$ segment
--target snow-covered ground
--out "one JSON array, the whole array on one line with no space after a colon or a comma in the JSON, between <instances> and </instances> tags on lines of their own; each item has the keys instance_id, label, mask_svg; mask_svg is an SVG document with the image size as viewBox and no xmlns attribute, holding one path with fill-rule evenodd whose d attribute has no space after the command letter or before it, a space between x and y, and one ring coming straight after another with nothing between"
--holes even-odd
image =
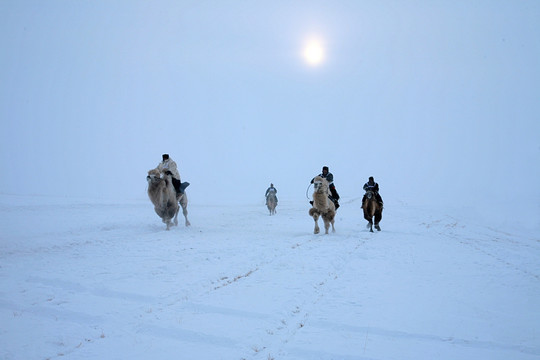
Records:
<instances>
[{"instance_id":1,"label":"snow-covered ground","mask_svg":"<svg viewBox=\"0 0 540 360\"><path fill-rule=\"evenodd\" d=\"M381 232L369 233L362 218L359 198L344 198L336 220L336 233L314 236L307 201L280 199L277 216L269 216L264 204L189 204L191 227L178 226L167 232L147 199L116 202L102 200L0 195L0 359L337 359L540 359L540 235L531 229L500 230L495 224L481 225L464 214L450 213L442 208L417 207L387 198Z\"/></svg>"}]
</instances>

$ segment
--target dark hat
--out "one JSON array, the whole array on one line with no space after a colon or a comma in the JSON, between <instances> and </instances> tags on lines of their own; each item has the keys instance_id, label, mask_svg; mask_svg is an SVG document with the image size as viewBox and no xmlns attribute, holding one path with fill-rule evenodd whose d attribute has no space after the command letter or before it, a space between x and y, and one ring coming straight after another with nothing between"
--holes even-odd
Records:
<instances>
[{"instance_id":1,"label":"dark hat","mask_svg":"<svg viewBox=\"0 0 540 360\"><path fill-rule=\"evenodd\" d=\"M328 166L323 166L322 170L329 170Z\"/></svg>"},{"instance_id":2,"label":"dark hat","mask_svg":"<svg viewBox=\"0 0 540 360\"><path fill-rule=\"evenodd\" d=\"M373 176L370 176L369 179L370 181L374 181L374 180Z\"/></svg>"},{"instance_id":3,"label":"dark hat","mask_svg":"<svg viewBox=\"0 0 540 360\"><path fill-rule=\"evenodd\" d=\"M163 154L162 156L163 160L165 160L169 159L169 154Z\"/></svg>"}]
</instances>

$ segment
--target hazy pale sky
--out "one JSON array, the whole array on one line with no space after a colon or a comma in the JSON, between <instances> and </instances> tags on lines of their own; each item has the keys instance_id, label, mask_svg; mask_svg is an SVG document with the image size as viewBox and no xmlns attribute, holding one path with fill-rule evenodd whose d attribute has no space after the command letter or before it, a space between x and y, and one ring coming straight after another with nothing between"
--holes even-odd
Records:
<instances>
[{"instance_id":1,"label":"hazy pale sky","mask_svg":"<svg viewBox=\"0 0 540 360\"><path fill-rule=\"evenodd\" d=\"M183 180L189 181L192 200L226 199L233 195L249 202L262 201L265 189L272 181L284 197L303 198L310 179L328 164L343 197L362 196L361 186L372 174L380 184L383 197L454 204L463 192L472 204L510 201L515 195L524 199L540 217L540 1L153 1L4 1L0 2L0 70L1 166L9 172L2 177L2 193L131 198L146 197L146 171L157 165L164 151L177 161ZM310 66L302 56L303 45L312 37L321 40L325 59L317 66Z\"/></svg>"}]
</instances>

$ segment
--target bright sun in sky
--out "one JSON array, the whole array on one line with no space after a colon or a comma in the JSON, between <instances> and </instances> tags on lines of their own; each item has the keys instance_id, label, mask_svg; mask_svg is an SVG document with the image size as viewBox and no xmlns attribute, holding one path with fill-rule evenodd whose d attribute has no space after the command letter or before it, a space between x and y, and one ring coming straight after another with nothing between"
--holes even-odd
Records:
<instances>
[{"instance_id":1,"label":"bright sun in sky","mask_svg":"<svg viewBox=\"0 0 540 360\"><path fill-rule=\"evenodd\" d=\"M303 52L303 56L306 62L310 65L315 66L321 64L324 59L324 49L321 41L316 39L311 39L304 45Z\"/></svg>"}]
</instances>

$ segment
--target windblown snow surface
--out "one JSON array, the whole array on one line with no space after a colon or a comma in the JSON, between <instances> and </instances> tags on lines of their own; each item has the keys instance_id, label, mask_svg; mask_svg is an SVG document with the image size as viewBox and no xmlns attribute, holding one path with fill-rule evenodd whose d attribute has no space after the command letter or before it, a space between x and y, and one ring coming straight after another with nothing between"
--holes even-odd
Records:
<instances>
[{"instance_id":1,"label":"windblown snow surface","mask_svg":"<svg viewBox=\"0 0 540 360\"><path fill-rule=\"evenodd\" d=\"M368 233L361 212L360 198L344 199L336 217L336 233L315 235L307 201L280 199L276 216L269 216L263 203L222 205L193 203L189 205L191 227L185 227L181 215L179 226L166 231L148 199L115 202L103 200L0 195L0 359L341 359L354 360L381 359L540 359L540 237L532 230L519 228L500 230L496 224L480 224L464 212L410 205L387 198L380 232Z\"/></svg>"}]
</instances>

